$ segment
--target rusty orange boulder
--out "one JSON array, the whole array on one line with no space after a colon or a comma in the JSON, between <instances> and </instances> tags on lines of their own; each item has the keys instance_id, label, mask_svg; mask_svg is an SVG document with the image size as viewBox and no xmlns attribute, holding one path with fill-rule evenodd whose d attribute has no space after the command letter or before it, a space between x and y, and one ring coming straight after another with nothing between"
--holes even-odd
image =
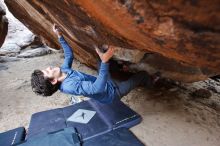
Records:
<instances>
[{"instance_id":1,"label":"rusty orange boulder","mask_svg":"<svg viewBox=\"0 0 220 146\"><path fill-rule=\"evenodd\" d=\"M163 76L176 80L187 82L192 82L202 80L220 73L220 8L219 10L220 0L214 0L210 1L204 0L149 0L138 0L134 1L130 0L66 0L62 1L58 0L49 1L35 0L5 0L8 7L11 12L32 31L43 38L45 43L52 47L59 47L56 37L51 30L53 23L57 23L62 28L66 39L74 49L76 58L87 65L96 67L97 58L93 45L100 46L107 44L117 47L119 51L115 58L117 60L127 61L132 63L136 68L143 69L148 71L157 70L161 71ZM139 64L144 64L141 68Z\"/></svg>"}]
</instances>

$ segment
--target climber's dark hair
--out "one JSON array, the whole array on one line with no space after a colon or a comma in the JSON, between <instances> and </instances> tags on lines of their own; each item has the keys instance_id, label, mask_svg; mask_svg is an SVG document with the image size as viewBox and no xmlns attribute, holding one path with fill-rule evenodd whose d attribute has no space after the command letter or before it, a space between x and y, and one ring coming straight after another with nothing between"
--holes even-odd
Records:
<instances>
[{"instance_id":1,"label":"climber's dark hair","mask_svg":"<svg viewBox=\"0 0 220 146\"><path fill-rule=\"evenodd\" d=\"M46 78L45 79L43 72L40 70L34 70L34 71L31 76L31 84L33 92L34 92L38 95L46 96L50 96L54 93L59 89L60 83L58 83L54 85L49 81L52 79Z\"/></svg>"}]
</instances>

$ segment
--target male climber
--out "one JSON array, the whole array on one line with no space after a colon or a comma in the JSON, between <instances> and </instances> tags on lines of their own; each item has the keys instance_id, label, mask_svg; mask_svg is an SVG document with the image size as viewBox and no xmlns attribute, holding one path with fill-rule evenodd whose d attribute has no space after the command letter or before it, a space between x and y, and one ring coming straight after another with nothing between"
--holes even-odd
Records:
<instances>
[{"instance_id":1,"label":"male climber","mask_svg":"<svg viewBox=\"0 0 220 146\"><path fill-rule=\"evenodd\" d=\"M31 81L32 89L36 94L44 96L50 96L54 93L59 89L61 92L74 95L80 95L92 98L102 103L111 103L114 98L121 98L125 95L129 93L131 90L140 85L148 87L153 85L154 80L145 72L139 72L132 76L128 80L121 82L116 82L111 79L109 73L109 64L108 62L114 54L115 50L113 47L109 47L105 54L98 49L96 51L101 60L98 76L97 77L90 75L71 69L72 64L74 57L73 51L64 38L61 30L58 26L54 25L53 28L54 33L57 35L59 41L64 51L64 58L65 56L64 62L61 67L49 67L43 70L34 70L31 76Z\"/></svg>"}]
</instances>

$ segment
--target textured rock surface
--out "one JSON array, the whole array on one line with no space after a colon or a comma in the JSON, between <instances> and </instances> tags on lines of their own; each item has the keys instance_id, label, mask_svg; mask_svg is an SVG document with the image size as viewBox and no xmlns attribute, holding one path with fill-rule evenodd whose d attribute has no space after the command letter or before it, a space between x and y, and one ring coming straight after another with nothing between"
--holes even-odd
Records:
<instances>
[{"instance_id":1,"label":"textured rock surface","mask_svg":"<svg viewBox=\"0 0 220 146\"><path fill-rule=\"evenodd\" d=\"M97 57L94 50L94 45L100 46L104 44L108 44L113 45L119 48L134 50L139 50L144 53L150 53L157 57L152 57L150 64L148 62L144 62L156 70L162 70L163 76L182 81L189 82L203 80L208 77L220 74L220 9L220 0L215 0L211 1L203 0L141 0L131 1L133 0L101 0L97 1L93 0L63 0L65 1L55 0L51 1L35 0L4 0L12 13L29 28L35 33L41 36L50 47L58 47L58 43L56 38L51 29L53 23L56 23L62 27L65 36L67 40L74 49L76 58L87 65L96 67ZM141 60L143 56L138 56L139 58L134 61L128 56L125 55L123 60L133 62ZM136 58L135 54L132 58Z\"/></svg>"},{"instance_id":2,"label":"textured rock surface","mask_svg":"<svg viewBox=\"0 0 220 146\"><path fill-rule=\"evenodd\" d=\"M4 41L4 42L0 48L0 56L15 56L20 53L20 51L28 46L33 42L35 37L34 34L17 19L9 12L3 1L4 0L0 0L1 3L2 1L2 5L5 6L6 10L6 15L8 22L8 30L7 35Z\"/></svg>"},{"instance_id":3,"label":"textured rock surface","mask_svg":"<svg viewBox=\"0 0 220 146\"><path fill-rule=\"evenodd\" d=\"M0 0L0 47L1 47L7 34L8 28L8 22L6 17L5 16L6 12L5 14L5 9L2 3L1 2Z\"/></svg>"},{"instance_id":4,"label":"textured rock surface","mask_svg":"<svg viewBox=\"0 0 220 146\"><path fill-rule=\"evenodd\" d=\"M49 48L45 47L39 47L39 48L28 50L21 53L16 57L21 58L29 58L33 57L42 56L50 53L51 51L50 52Z\"/></svg>"}]
</instances>

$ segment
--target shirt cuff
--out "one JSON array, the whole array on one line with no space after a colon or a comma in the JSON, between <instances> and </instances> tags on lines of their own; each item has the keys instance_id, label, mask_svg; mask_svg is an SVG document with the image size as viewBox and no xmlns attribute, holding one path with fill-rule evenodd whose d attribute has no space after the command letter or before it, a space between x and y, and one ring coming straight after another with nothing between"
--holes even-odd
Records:
<instances>
[{"instance_id":1,"label":"shirt cuff","mask_svg":"<svg viewBox=\"0 0 220 146\"><path fill-rule=\"evenodd\" d=\"M59 42L65 41L64 37L62 36L58 38Z\"/></svg>"},{"instance_id":2,"label":"shirt cuff","mask_svg":"<svg viewBox=\"0 0 220 146\"><path fill-rule=\"evenodd\" d=\"M101 69L106 69L104 70L109 69L109 63L105 63L101 62L100 70Z\"/></svg>"}]
</instances>

